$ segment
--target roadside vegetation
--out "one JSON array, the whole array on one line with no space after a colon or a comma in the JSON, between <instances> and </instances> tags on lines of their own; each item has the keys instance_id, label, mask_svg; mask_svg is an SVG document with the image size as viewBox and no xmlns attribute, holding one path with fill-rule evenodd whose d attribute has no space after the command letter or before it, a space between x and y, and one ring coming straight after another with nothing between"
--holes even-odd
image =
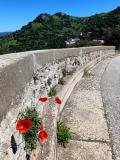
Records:
<instances>
[{"instance_id":1,"label":"roadside vegetation","mask_svg":"<svg viewBox=\"0 0 120 160\"><path fill-rule=\"evenodd\" d=\"M69 142L69 141L72 137L72 131L71 133L70 128L68 128L66 124L62 121L59 121L57 125L57 138L58 144L59 144L65 148L66 148L66 147Z\"/></svg>"}]
</instances>

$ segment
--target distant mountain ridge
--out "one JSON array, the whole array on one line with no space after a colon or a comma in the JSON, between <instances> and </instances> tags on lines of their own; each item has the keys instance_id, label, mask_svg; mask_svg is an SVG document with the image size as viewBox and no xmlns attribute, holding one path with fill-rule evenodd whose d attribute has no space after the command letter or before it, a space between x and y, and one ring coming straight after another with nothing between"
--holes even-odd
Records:
<instances>
[{"instance_id":1,"label":"distant mountain ridge","mask_svg":"<svg viewBox=\"0 0 120 160\"><path fill-rule=\"evenodd\" d=\"M43 49L58 48L65 48L65 40L72 37L77 33L84 33L82 34L86 35L89 33L91 33L88 40L98 39L102 39L104 40L106 45L115 45L118 47L120 44L120 7L119 7L114 10L106 13L98 14L88 17L78 17L70 16L62 12L55 13L54 15L46 14L48 13L43 13L38 16L31 22L24 26L19 30L4 37L0 38L0 44L1 48L7 48L7 52L15 52L31 50Z\"/></svg>"},{"instance_id":2,"label":"distant mountain ridge","mask_svg":"<svg viewBox=\"0 0 120 160\"><path fill-rule=\"evenodd\" d=\"M0 32L0 37L3 36L5 36L11 33L12 32Z\"/></svg>"}]
</instances>

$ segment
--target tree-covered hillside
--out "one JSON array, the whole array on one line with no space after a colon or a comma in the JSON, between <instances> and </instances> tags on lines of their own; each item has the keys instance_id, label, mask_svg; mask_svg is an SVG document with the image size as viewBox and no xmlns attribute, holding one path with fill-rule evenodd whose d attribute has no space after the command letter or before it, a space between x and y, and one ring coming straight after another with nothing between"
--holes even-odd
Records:
<instances>
[{"instance_id":1,"label":"tree-covered hillside","mask_svg":"<svg viewBox=\"0 0 120 160\"><path fill-rule=\"evenodd\" d=\"M15 52L31 50L43 49L56 48L62 48L66 47L65 43L65 39L73 37L76 33L81 33L81 32L87 35L87 33L91 33L89 37L89 40L98 39L104 39L106 45L115 45L118 47L120 44L120 7L118 7L118 8L110 12L106 13L98 14L88 17L82 18L70 16L66 14L62 13L57 13L53 15L45 14L47 13L41 14L36 18L36 19L24 26L19 30L7 36L0 38L0 54Z\"/></svg>"}]
</instances>

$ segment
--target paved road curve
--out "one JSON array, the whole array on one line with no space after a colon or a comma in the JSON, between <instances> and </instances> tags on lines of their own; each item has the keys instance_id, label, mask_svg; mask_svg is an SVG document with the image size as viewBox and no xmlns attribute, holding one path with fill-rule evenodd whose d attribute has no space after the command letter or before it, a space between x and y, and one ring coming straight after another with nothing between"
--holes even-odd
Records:
<instances>
[{"instance_id":1,"label":"paved road curve","mask_svg":"<svg viewBox=\"0 0 120 160\"><path fill-rule=\"evenodd\" d=\"M108 122L109 131L113 146L113 150L114 156L113 158L116 160L120 160L120 56L116 57L117 58L112 59L108 66L107 66L105 71L102 77L101 82L101 87L103 102L105 107L106 113L107 122Z\"/></svg>"},{"instance_id":2,"label":"paved road curve","mask_svg":"<svg viewBox=\"0 0 120 160\"><path fill-rule=\"evenodd\" d=\"M104 107L102 101L100 86L100 84L101 78L106 68L111 60L110 58L107 59L101 62L93 68L89 76L84 76L80 82L76 85L69 98L64 108L62 113L61 118L67 125L69 127L70 127L73 134L72 138L69 143L65 149L59 145L58 144L57 153L57 160L108 160L112 160L111 148L109 144L110 141L109 138L108 130L105 117L104 114Z\"/></svg>"}]
</instances>

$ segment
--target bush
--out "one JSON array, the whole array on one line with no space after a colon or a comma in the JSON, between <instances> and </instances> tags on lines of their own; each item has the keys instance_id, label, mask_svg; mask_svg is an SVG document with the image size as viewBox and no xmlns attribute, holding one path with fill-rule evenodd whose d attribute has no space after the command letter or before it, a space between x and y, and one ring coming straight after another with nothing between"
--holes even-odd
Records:
<instances>
[{"instance_id":1,"label":"bush","mask_svg":"<svg viewBox=\"0 0 120 160\"><path fill-rule=\"evenodd\" d=\"M70 128L67 127L64 122L58 122L57 127L57 138L58 144L59 144L65 148L66 148L66 146L69 141L72 137L72 132L71 134Z\"/></svg>"},{"instance_id":2,"label":"bush","mask_svg":"<svg viewBox=\"0 0 120 160\"><path fill-rule=\"evenodd\" d=\"M51 88L48 94L49 97L55 96L56 94L56 90L54 86L53 88Z\"/></svg>"},{"instance_id":3,"label":"bush","mask_svg":"<svg viewBox=\"0 0 120 160\"><path fill-rule=\"evenodd\" d=\"M75 44L71 45L71 47L80 47L93 46L101 46L102 44L98 41L94 41L90 40L92 41L88 40L80 40L80 42L76 42Z\"/></svg>"},{"instance_id":4,"label":"bush","mask_svg":"<svg viewBox=\"0 0 120 160\"><path fill-rule=\"evenodd\" d=\"M8 52L8 45L4 44L0 44L0 55L5 54L9 53Z\"/></svg>"}]
</instances>

